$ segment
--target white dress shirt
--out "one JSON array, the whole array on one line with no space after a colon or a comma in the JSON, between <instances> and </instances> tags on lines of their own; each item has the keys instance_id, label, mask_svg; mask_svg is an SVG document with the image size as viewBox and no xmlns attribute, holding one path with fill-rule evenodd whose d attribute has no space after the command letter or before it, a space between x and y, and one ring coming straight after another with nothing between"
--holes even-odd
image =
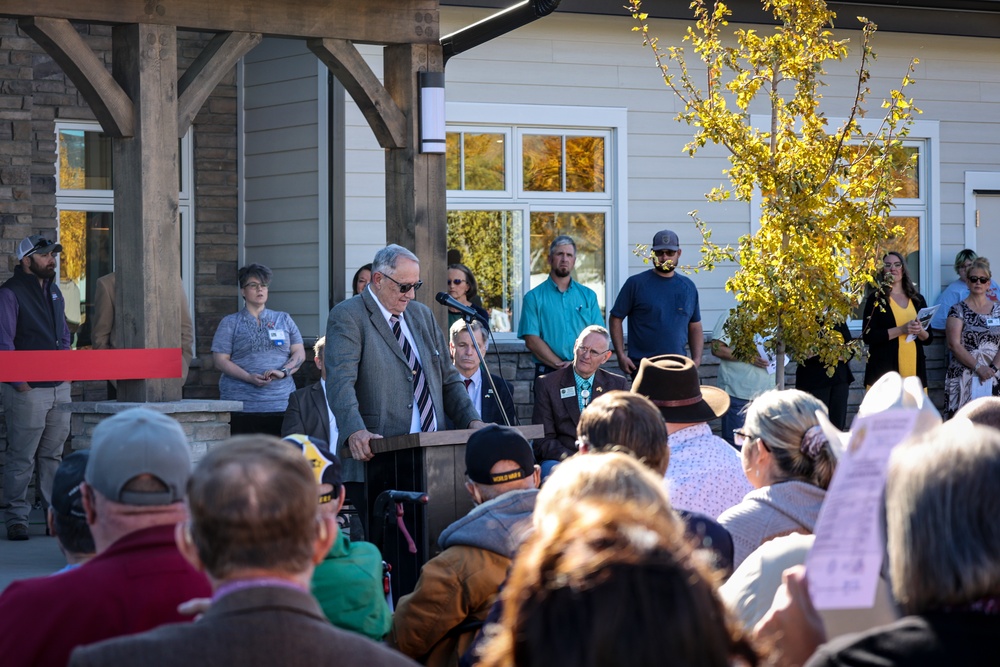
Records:
<instances>
[{"instance_id":1,"label":"white dress shirt","mask_svg":"<svg viewBox=\"0 0 1000 667\"><path fill-rule=\"evenodd\" d=\"M415 354L417 361L421 363L421 367L423 367L418 347L407 325L404 312L399 318L402 334L408 341ZM421 432L420 410L416 400L414 400L412 406L412 411L410 433L417 433ZM394 315L384 307L371 289L371 283L367 288L390 328L393 328L389 320ZM428 431L438 431L437 411L436 406L432 406L434 417L431 426Z\"/></svg>"}]
</instances>

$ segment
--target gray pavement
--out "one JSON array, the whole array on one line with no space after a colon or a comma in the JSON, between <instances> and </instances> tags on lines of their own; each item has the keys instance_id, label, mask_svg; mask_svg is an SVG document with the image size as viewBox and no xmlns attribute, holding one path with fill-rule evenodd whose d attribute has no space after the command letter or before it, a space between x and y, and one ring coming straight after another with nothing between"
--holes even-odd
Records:
<instances>
[{"instance_id":1,"label":"gray pavement","mask_svg":"<svg viewBox=\"0 0 1000 667\"><path fill-rule=\"evenodd\" d=\"M66 562L55 538L46 536L44 516L41 510L33 509L29 517L29 541L11 542L6 539L6 531L0 525L0 592L12 582L21 579L48 575L62 568Z\"/></svg>"}]
</instances>

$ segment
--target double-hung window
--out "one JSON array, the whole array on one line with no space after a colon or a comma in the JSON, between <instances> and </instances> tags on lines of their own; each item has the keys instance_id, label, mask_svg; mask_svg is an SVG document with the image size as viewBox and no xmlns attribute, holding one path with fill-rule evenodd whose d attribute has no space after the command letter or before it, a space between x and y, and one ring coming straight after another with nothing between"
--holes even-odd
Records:
<instances>
[{"instance_id":1,"label":"double-hung window","mask_svg":"<svg viewBox=\"0 0 1000 667\"><path fill-rule=\"evenodd\" d=\"M92 320L97 279L114 270L115 262L113 231L115 222L111 139L104 135L98 123L78 122L56 122L57 161L56 166L56 201L59 243L64 247L59 259L59 273L60 287L66 299L66 315L73 333L74 347L86 347L91 344L89 320ZM193 307L193 208L192 143L190 130L179 143L179 220L181 232L181 273L189 303Z\"/></svg>"},{"instance_id":2,"label":"double-hung window","mask_svg":"<svg viewBox=\"0 0 1000 667\"><path fill-rule=\"evenodd\" d=\"M573 109L572 120L584 120L589 111L592 124L565 124L567 114L547 113L547 107L450 104L447 144L448 234L449 262L466 264L476 277L483 306L491 314L491 328L496 332L516 332L523 295L546 279L549 271L546 254L554 237L565 234L574 238L578 256L573 278L595 291L603 311L612 289L617 288L618 238L624 238L622 152L625 133L623 110ZM552 119L552 125L527 121L537 117Z\"/></svg>"}]
</instances>

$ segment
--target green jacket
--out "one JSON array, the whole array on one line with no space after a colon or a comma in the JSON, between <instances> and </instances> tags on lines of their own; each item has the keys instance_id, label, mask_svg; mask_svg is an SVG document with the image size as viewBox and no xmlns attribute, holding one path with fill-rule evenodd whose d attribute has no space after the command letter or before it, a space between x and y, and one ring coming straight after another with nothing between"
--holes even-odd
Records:
<instances>
[{"instance_id":1,"label":"green jacket","mask_svg":"<svg viewBox=\"0 0 1000 667\"><path fill-rule=\"evenodd\" d=\"M325 615L334 626L360 634L380 642L391 628L392 616L384 595L382 577L382 558L378 549L372 544L365 542L352 543L344 533L340 533L323 562L316 567L312 579L312 593L318 601Z\"/></svg>"}]
</instances>

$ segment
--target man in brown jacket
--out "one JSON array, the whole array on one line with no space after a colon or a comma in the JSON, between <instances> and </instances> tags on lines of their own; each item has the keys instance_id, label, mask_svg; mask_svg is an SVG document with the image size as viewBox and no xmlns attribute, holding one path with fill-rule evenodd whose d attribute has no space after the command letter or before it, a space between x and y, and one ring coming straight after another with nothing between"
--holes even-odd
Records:
<instances>
[{"instance_id":1,"label":"man in brown jacket","mask_svg":"<svg viewBox=\"0 0 1000 667\"><path fill-rule=\"evenodd\" d=\"M492 425L476 432L469 438L466 449L467 489L477 506L467 515L445 529L438 540L443 552L425 564L413 593L402 598L394 615L389 645L431 667L453 665L471 642L477 628L462 632L459 627L469 622L484 620L506 575L510 560L530 522L540 477L530 445L516 429Z\"/></svg>"}]
</instances>

